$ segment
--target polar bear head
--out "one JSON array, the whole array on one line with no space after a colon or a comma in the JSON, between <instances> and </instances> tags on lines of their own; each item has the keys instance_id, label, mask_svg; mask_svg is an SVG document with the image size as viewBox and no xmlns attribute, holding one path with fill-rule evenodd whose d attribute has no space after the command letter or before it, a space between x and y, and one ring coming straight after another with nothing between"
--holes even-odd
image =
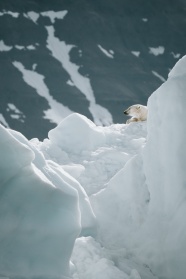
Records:
<instances>
[{"instance_id":1,"label":"polar bear head","mask_svg":"<svg viewBox=\"0 0 186 279\"><path fill-rule=\"evenodd\" d=\"M124 114L131 116L132 116L132 118L128 120L127 121L126 123L142 121L148 120L147 119L148 110L147 107L139 104L135 104L137 105L133 105L126 110L125 109Z\"/></svg>"}]
</instances>

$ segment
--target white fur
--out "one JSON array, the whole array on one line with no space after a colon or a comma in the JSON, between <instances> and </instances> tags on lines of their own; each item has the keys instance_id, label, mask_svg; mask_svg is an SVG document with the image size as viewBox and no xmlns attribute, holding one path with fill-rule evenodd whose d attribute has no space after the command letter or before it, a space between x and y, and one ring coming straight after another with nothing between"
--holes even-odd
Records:
<instances>
[{"instance_id":1,"label":"white fur","mask_svg":"<svg viewBox=\"0 0 186 279\"><path fill-rule=\"evenodd\" d=\"M127 123L133 122L146 121L147 119L148 110L147 107L139 104L135 104L137 105L133 105L126 110L125 109L124 114L131 116L133 117L129 119L128 119L126 123L129 124Z\"/></svg>"}]
</instances>

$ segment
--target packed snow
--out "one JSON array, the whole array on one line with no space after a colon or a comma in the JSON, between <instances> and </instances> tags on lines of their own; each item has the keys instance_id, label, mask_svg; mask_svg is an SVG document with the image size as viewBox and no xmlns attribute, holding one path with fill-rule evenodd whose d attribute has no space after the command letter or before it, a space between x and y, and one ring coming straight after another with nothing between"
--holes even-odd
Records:
<instances>
[{"instance_id":1,"label":"packed snow","mask_svg":"<svg viewBox=\"0 0 186 279\"><path fill-rule=\"evenodd\" d=\"M52 130L48 134L48 138L42 142L35 138L29 141L20 133L0 126L1 156L0 162L1 184L0 223L0 276L11 279L16 278L96 279L184 279L186 272L186 225L185 221L186 202L185 187L186 175L185 171L186 159L186 128L183 118L186 101L186 55L177 63L170 73L167 81L151 95L148 101L148 117L147 122L135 122L128 124L116 124L106 127L98 126L85 117L77 113L71 114L65 118Z\"/></svg>"},{"instance_id":2,"label":"packed snow","mask_svg":"<svg viewBox=\"0 0 186 279\"><path fill-rule=\"evenodd\" d=\"M69 259L74 243L75 238L78 236L80 229L80 218L77 192L55 172L51 168L44 159L42 155L39 151L34 152L29 146L28 140L22 135L15 131L7 130L1 126L1 157L0 164L1 180L0 227L0 269L1 275L11 278L21 278L36 277L55 278L58 274L69 275Z\"/></svg>"}]
</instances>

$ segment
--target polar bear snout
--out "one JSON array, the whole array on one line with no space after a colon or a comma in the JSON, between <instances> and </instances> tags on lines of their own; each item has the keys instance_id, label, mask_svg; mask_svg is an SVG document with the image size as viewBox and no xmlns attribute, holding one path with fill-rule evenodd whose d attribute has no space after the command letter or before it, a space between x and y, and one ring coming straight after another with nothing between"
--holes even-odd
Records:
<instances>
[{"instance_id":1,"label":"polar bear snout","mask_svg":"<svg viewBox=\"0 0 186 279\"><path fill-rule=\"evenodd\" d=\"M124 114L129 115L129 109L128 109L124 111Z\"/></svg>"}]
</instances>

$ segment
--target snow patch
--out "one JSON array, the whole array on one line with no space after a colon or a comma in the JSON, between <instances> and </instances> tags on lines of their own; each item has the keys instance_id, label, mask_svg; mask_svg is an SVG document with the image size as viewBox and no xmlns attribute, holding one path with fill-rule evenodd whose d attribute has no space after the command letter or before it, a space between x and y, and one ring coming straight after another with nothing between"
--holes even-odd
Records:
<instances>
[{"instance_id":1,"label":"snow patch","mask_svg":"<svg viewBox=\"0 0 186 279\"><path fill-rule=\"evenodd\" d=\"M36 25L37 23L37 21L40 15L37 13L33 11L30 11L26 14L23 15L28 18L34 22Z\"/></svg>"},{"instance_id":2,"label":"snow patch","mask_svg":"<svg viewBox=\"0 0 186 279\"><path fill-rule=\"evenodd\" d=\"M7 14L15 18L18 18L19 14L20 13L8 11L3 10L5 11L1 12L0 11L0 16L7 15Z\"/></svg>"},{"instance_id":3,"label":"snow patch","mask_svg":"<svg viewBox=\"0 0 186 279\"><path fill-rule=\"evenodd\" d=\"M37 63L34 63L32 66L32 70L35 71L37 66Z\"/></svg>"},{"instance_id":4,"label":"snow patch","mask_svg":"<svg viewBox=\"0 0 186 279\"><path fill-rule=\"evenodd\" d=\"M2 123L5 127L9 128L9 125L3 115L3 114L0 113L0 123Z\"/></svg>"},{"instance_id":5,"label":"snow patch","mask_svg":"<svg viewBox=\"0 0 186 279\"><path fill-rule=\"evenodd\" d=\"M25 68L21 62L14 61L13 64L22 74L25 82L36 90L37 94L45 98L48 102L50 109L49 109L43 113L45 114L44 118L48 119L52 122L58 124L65 117L72 113L72 112L68 107L64 106L60 103L57 102L50 94L49 90L44 81L44 76L38 73L33 70L29 70L25 69Z\"/></svg>"},{"instance_id":6,"label":"snow patch","mask_svg":"<svg viewBox=\"0 0 186 279\"><path fill-rule=\"evenodd\" d=\"M131 53L137 57L139 57L140 53L140 51L131 51Z\"/></svg>"},{"instance_id":7,"label":"snow patch","mask_svg":"<svg viewBox=\"0 0 186 279\"><path fill-rule=\"evenodd\" d=\"M51 21L52 24L54 24L56 19L61 19L61 20L67 15L68 11L64 10L65 11L56 11L58 12L54 11L51 11L41 12L41 15L45 17L49 17Z\"/></svg>"},{"instance_id":8,"label":"snow patch","mask_svg":"<svg viewBox=\"0 0 186 279\"><path fill-rule=\"evenodd\" d=\"M98 44L99 45L97 45L100 50L108 57L110 58L114 58L113 53L114 55L113 51L108 50L110 51L108 51L102 47L102 46Z\"/></svg>"},{"instance_id":9,"label":"snow patch","mask_svg":"<svg viewBox=\"0 0 186 279\"><path fill-rule=\"evenodd\" d=\"M94 121L97 125L107 125L113 123L112 116L109 111L105 108L97 104L96 103L94 94L91 85L90 81L87 77L83 76L79 73L79 70L80 66L78 66L70 61L70 52L75 46L71 45L67 45L64 41L60 41L57 37L54 36L54 28L53 26L49 26L47 27L46 27L48 34L47 44L47 48L52 52L53 57L59 61L70 76L71 80L75 86L79 89L82 94L84 94L87 99L90 103L89 109L93 117Z\"/></svg>"},{"instance_id":10,"label":"snow patch","mask_svg":"<svg viewBox=\"0 0 186 279\"><path fill-rule=\"evenodd\" d=\"M66 83L71 86L75 86L73 82L70 80L69 79Z\"/></svg>"},{"instance_id":11,"label":"snow patch","mask_svg":"<svg viewBox=\"0 0 186 279\"><path fill-rule=\"evenodd\" d=\"M153 75L157 77L162 81L165 82L166 80L166 79L155 71L152 71Z\"/></svg>"},{"instance_id":12,"label":"snow patch","mask_svg":"<svg viewBox=\"0 0 186 279\"><path fill-rule=\"evenodd\" d=\"M14 47L10 46L5 45L4 41L2 40L0 40L0 51L3 51L1 52L5 51L9 51Z\"/></svg>"},{"instance_id":13,"label":"snow patch","mask_svg":"<svg viewBox=\"0 0 186 279\"><path fill-rule=\"evenodd\" d=\"M19 50L26 50L26 49L30 50L34 50L37 48L33 45L31 45L25 46L15 45L14 47Z\"/></svg>"},{"instance_id":14,"label":"snow patch","mask_svg":"<svg viewBox=\"0 0 186 279\"><path fill-rule=\"evenodd\" d=\"M37 48L35 46L31 45L30 45L26 47L28 50L35 50Z\"/></svg>"},{"instance_id":15,"label":"snow patch","mask_svg":"<svg viewBox=\"0 0 186 279\"><path fill-rule=\"evenodd\" d=\"M6 109L9 113L10 111L10 117L16 119L21 120L19 121L24 122L25 120L25 116L14 104L10 103L7 104L8 108Z\"/></svg>"},{"instance_id":16,"label":"snow patch","mask_svg":"<svg viewBox=\"0 0 186 279\"><path fill-rule=\"evenodd\" d=\"M159 46L159 47L154 48L156 47L149 47L149 53L155 55L156 56L164 54L165 48L163 46Z\"/></svg>"},{"instance_id":17,"label":"snow patch","mask_svg":"<svg viewBox=\"0 0 186 279\"><path fill-rule=\"evenodd\" d=\"M82 50L79 50L78 53L79 53L79 57L82 57Z\"/></svg>"},{"instance_id":18,"label":"snow patch","mask_svg":"<svg viewBox=\"0 0 186 279\"><path fill-rule=\"evenodd\" d=\"M173 52L171 52L172 56L176 59L180 58L181 54L177 53L177 54Z\"/></svg>"},{"instance_id":19,"label":"snow patch","mask_svg":"<svg viewBox=\"0 0 186 279\"><path fill-rule=\"evenodd\" d=\"M15 45L14 47L17 49L21 50L25 49L25 46Z\"/></svg>"}]
</instances>

